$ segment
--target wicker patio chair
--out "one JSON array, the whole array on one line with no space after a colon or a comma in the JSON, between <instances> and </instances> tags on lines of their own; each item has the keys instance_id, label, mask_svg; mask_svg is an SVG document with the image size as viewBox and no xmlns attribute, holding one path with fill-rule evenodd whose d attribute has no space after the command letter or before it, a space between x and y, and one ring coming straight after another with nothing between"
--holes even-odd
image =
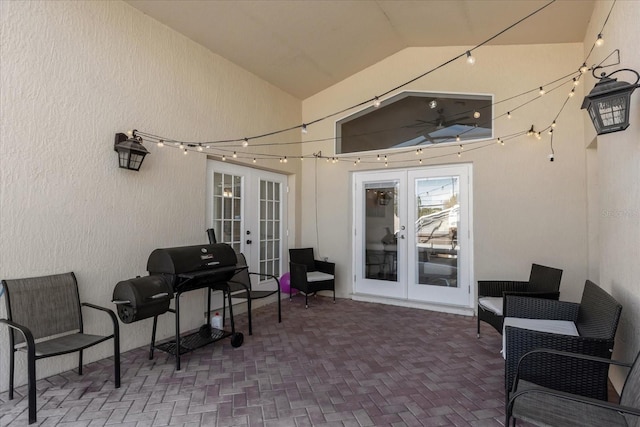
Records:
<instances>
[{"instance_id":1,"label":"wicker patio chair","mask_svg":"<svg viewBox=\"0 0 640 427\"><path fill-rule=\"evenodd\" d=\"M304 248L300 249L289 249L290 261L290 292L289 299L291 300L291 289L295 288L305 294L305 307L308 308L308 296L322 290L328 290L333 291L333 301L335 304L335 263L325 261L315 260L314 255L313 248Z\"/></svg>"},{"instance_id":2,"label":"wicker patio chair","mask_svg":"<svg viewBox=\"0 0 640 427\"><path fill-rule=\"evenodd\" d=\"M281 312L280 285L279 279L274 275L250 272L247 268L241 268L231 279L228 283L232 298L237 298L247 300L248 323L249 335L252 335L252 321L251 310L252 300L260 299L268 297L277 293L278 321L280 324L282 320ZM261 278L272 278L275 282L275 288L271 285L270 289L253 289L251 282L251 276L257 276ZM247 263L244 254L240 253L237 256L237 267L246 267ZM226 311L226 299L223 297L223 316Z\"/></svg>"},{"instance_id":3,"label":"wicker patio chair","mask_svg":"<svg viewBox=\"0 0 640 427\"><path fill-rule=\"evenodd\" d=\"M16 351L24 351L27 355L28 387L28 415L30 424L36 422L36 360L71 353L78 352L78 374L82 376L83 360L83 350L110 339L114 339L114 376L115 388L120 388L120 370L119 325L114 312L109 309L86 303L80 303L77 281L73 272L54 275L1 281L5 291L7 319L0 319L0 323L9 326L9 399L13 399L14 387L15 355ZM82 307L89 307L106 313L110 318L114 331L107 336L87 334L83 332Z\"/></svg>"},{"instance_id":4,"label":"wicker patio chair","mask_svg":"<svg viewBox=\"0 0 640 427\"><path fill-rule=\"evenodd\" d=\"M509 426L509 421L512 417L514 427L517 419L540 426L585 427L628 427L640 425L640 355L636 356L635 360L632 364L596 357L544 349L539 349L528 353L523 356L520 363L526 363L526 358L535 357L539 354L553 354L557 357L580 361L585 360L607 366L611 364L630 368L618 402L608 402L546 388L520 379L517 373L506 411L506 419L505 426Z\"/></svg>"},{"instance_id":5,"label":"wicker patio chair","mask_svg":"<svg viewBox=\"0 0 640 427\"><path fill-rule=\"evenodd\" d=\"M542 348L564 351L610 359L622 307L614 298L591 281L587 280L584 287L581 302L577 303L515 296L507 296L504 333L505 385L507 392L511 389L517 370L520 378L545 387L602 400L607 400L608 365L586 360L573 360L558 357L550 353L537 353L518 366L521 357L532 350ZM574 326L575 335L545 332L510 326L510 317L529 319L559 320Z\"/></svg>"},{"instance_id":6,"label":"wicker patio chair","mask_svg":"<svg viewBox=\"0 0 640 427\"><path fill-rule=\"evenodd\" d=\"M557 300L559 297L559 288L563 270L533 263L531 269L529 281L498 280L484 280L478 281L477 331L477 337L480 337L480 322L483 321L491 325L502 335L503 328L505 295L518 295L553 299Z\"/></svg>"}]
</instances>

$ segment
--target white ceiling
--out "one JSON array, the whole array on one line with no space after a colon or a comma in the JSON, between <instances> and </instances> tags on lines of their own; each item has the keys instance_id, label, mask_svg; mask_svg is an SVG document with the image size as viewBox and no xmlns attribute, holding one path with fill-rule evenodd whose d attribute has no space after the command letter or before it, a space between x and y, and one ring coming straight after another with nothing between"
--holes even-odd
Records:
<instances>
[{"instance_id":1,"label":"white ceiling","mask_svg":"<svg viewBox=\"0 0 640 427\"><path fill-rule=\"evenodd\" d=\"M546 4L547 0L323 0L126 0L129 4L225 58L300 99L304 99L407 47L440 46L476 46ZM525 44L583 42L594 4L594 0L557 0L553 4L495 39L489 44Z\"/></svg>"}]
</instances>

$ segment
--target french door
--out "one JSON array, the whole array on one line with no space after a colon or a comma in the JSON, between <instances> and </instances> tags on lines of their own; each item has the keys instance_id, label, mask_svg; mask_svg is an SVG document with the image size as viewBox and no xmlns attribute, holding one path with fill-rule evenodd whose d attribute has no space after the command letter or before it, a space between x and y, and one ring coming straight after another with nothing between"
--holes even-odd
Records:
<instances>
[{"instance_id":1,"label":"french door","mask_svg":"<svg viewBox=\"0 0 640 427\"><path fill-rule=\"evenodd\" d=\"M354 250L355 293L391 298L467 307L471 307L472 297L471 192L471 165L464 164L414 169L368 172L355 174L354 220L355 228Z\"/></svg>"},{"instance_id":2,"label":"french door","mask_svg":"<svg viewBox=\"0 0 640 427\"><path fill-rule=\"evenodd\" d=\"M217 241L231 245L235 251L244 253L250 270L280 277L284 268L283 264L286 238L286 207L287 203L286 176L274 173L211 160L209 160L207 170L207 195L206 218L207 227L214 229ZM257 275L252 275L252 280L258 279Z\"/></svg>"}]
</instances>

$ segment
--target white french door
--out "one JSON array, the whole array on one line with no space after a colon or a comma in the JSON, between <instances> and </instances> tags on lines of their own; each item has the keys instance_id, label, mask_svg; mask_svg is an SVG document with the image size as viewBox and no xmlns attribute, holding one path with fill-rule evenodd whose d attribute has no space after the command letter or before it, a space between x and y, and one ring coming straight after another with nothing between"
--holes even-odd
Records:
<instances>
[{"instance_id":1,"label":"white french door","mask_svg":"<svg viewBox=\"0 0 640 427\"><path fill-rule=\"evenodd\" d=\"M237 252L244 253L250 270L280 277L285 269L283 264L285 257L287 197L286 186L286 176L279 174L217 161L209 160L207 170L207 194L206 217L207 228L213 228L218 242L230 244ZM252 280L256 280L258 276L252 275Z\"/></svg>"},{"instance_id":2,"label":"white french door","mask_svg":"<svg viewBox=\"0 0 640 427\"><path fill-rule=\"evenodd\" d=\"M355 173L354 222L356 231L354 249L355 293L464 307L470 307L472 302L471 190L471 165L464 164L402 170Z\"/></svg>"}]
</instances>

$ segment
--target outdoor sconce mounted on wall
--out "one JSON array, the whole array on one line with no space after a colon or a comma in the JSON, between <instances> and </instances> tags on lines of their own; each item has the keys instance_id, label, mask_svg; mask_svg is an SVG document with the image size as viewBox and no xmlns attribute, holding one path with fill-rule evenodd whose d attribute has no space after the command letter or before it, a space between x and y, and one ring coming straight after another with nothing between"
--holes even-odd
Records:
<instances>
[{"instance_id":1,"label":"outdoor sconce mounted on wall","mask_svg":"<svg viewBox=\"0 0 640 427\"><path fill-rule=\"evenodd\" d=\"M134 130L131 137L129 137L123 133L116 133L115 136L114 151L118 152L119 167L135 171L139 171L144 158L149 152L142 144L142 138L136 135L136 130Z\"/></svg>"},{"instance_id":2,"label":"outdoor sconce mounted on wall","mask_svg":"<svg viewBox=\"0 0 640 427\"><path fill-rule=\"evenodd\" d=\"M603 72L600 77L595 76L595 71L601 67L595 67L592 72L593 76L600 80L585 98L582 105L581 109L587 109L596 131L599 135L625 130L629 125L630 97L635 88L639 87L640 76L636 71L629 69L623 69L617 70L607 75ZM621 71L628 71L636 75L636 81L632 84L609 77Z\"/></svg>"}]
</instances>

